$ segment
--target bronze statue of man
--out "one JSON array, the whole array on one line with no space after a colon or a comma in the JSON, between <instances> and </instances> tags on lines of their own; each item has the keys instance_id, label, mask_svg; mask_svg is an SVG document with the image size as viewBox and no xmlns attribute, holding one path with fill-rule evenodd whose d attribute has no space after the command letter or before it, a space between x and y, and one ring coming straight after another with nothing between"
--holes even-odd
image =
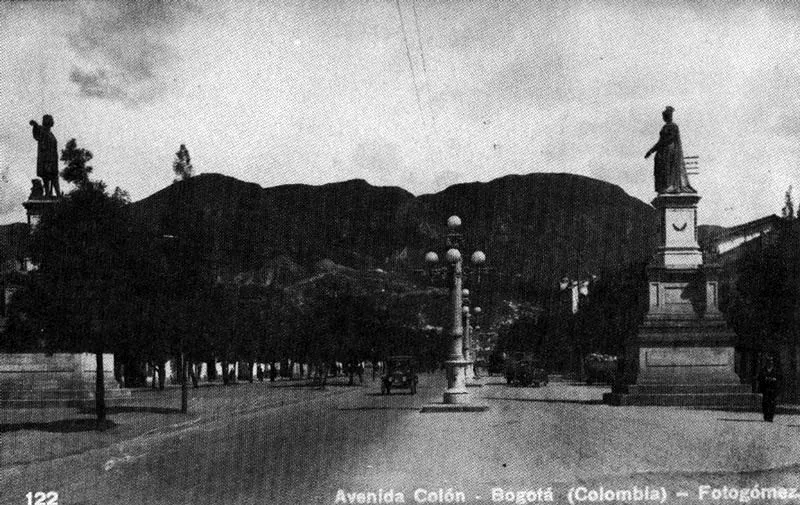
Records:
<instances>
[{"instance_id":1,"label":"bronze statue of man","mask_svg":"<svg viewBox=\"0 0 800 505\"><path fill-rule=\"evenodd\" d=\"M656 153L654 165L655 191L659 193L696 193L689 183L685 165L678 126L672 120L674 108L668 105L662 113L662 117L665 123L660 132L658 142L644 155L647 159L652 153Z\"/></svg>"},{"instance_id":2,"label":"bronze statue of man","mask_svg":"<svg viewBox=\"0 0 800 505\"><path fill-rule=\"evenodd\" d=\"M45 196L51 199L55 194L56 198L61 196L59 184L57 141L51 129L54 124L53 117L49 114L43 116L41 125L37 124L35 120L31 120L29 123L33 128L33 138L38 142L37 163L37 176L41 178L44 184Z\"/></svg>"}]
</instances>

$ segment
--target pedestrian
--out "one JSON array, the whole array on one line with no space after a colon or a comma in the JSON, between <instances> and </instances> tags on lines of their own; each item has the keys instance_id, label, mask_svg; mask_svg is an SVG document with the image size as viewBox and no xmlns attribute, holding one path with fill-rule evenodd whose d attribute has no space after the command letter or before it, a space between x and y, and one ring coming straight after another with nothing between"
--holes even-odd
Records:
<instances>
[{"instance_id":1,"label":"pedestrian","mask_svg":"<svg viewBox=\"0 0 800 505\"><path fill-rule=\"evenodd\" d=\"M359 378L359 382L362 386L363 385L364 373L364 369L363 362L358 362L356 370L357 374Z\"/></svg>"},{"instance_id":2,"label":"pedestrian","mask_svg":"<svg viewBox=\"0 0 800 505\"><path fill-rule=\"evenodd\" d=\"M782 384L782 378L774 359L772 356L768 356L765 361L764 367L760 372L758 378L759 390L762 395L762 408L764 421L769 422L773 422L776 410L777 400Z\"/></svg>"}]
</instances>

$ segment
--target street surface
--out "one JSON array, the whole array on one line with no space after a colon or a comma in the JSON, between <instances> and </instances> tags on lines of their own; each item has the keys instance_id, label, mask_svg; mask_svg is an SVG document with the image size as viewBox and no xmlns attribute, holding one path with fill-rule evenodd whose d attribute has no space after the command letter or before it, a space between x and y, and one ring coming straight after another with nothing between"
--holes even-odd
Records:
<instances>
[{"instance_id":1,"label":"street surface","mask_svg":"<svg viewBox=\"0 0 800 505\"><path fill-rule=\"evenodd\" d=\"M566 503L570 487L617 489L648 486L667 489L667 503L698 503L700 485L737 487L800 486L800 415L779 414L774 423L763 423L758 413L706 411L659 407L610 407L598 403L605 389L554 381L544 388L512 388L499 377L485 378L483 388L469 388L476 400L490 407L482 413L419 413L423 404L441 402L444 374L422 375L418 394L379 395L379 383L366 379L363 388L339 382L322 391L292 383L256 384L193 389L189 416L173 412L179 404L178 390L134 392L134 405L115 411L110 418L118 425L105 433L93 433L75 420L89 417L69 412L73 429L60 429L57 421L14 420L25 413L4 411L0 421L0 503L27 504L26 492L58 492L58 503L109 504L332 504L348 493L388 491L403 492L406 503L414 503L415 489L463 491L467 503L491 503L492 493L551 488L555 503ZM756 503L778 503L770 500L752 500Z\"/></svg>"}]
</instances>

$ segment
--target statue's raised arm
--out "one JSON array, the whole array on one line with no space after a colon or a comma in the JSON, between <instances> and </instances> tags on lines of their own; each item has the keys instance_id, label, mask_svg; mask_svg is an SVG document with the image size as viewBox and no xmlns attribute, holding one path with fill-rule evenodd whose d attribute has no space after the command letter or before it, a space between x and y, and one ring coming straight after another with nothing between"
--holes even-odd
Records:
<instances>
[{"instance_id":1,"label":"statue's raised arm","mask_svg":"<svg viewBox=\"0 0 800 505\"><path fill-rule=\"evenodd\" d=\"M684 160L678 125L672 122L674 108L668 105L662 113L662 117L665 123L660 132L658 141L645 155L645 159L655 152L654 169L655 191L659 193L696 193L689 183Z\"/></svg>"}]
</instances>

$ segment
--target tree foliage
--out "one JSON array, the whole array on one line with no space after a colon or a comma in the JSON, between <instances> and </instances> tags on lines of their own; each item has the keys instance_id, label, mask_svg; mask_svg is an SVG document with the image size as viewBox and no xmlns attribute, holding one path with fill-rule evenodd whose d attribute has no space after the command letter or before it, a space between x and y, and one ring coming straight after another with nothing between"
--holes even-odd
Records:
<instances>
[{"instance_id":1,"label":"tree foliage","mask_svg":"<svg viewBox=\"0 0 800 505\"><path fill-rule=\"evenodd\" d=\"M75 138L69 140L62 151L61 159L66 165L61 174L62 178L66 181L80 187L88 183L93 167L86 164L94 157L90 150L76 147L78 146Z\"/></svg>"},{"instance_id":2,"label":"tree foliage","mask_svg":"<svg viewBox=\"0 0 800 505\"><path fill-rule=\"evenodd\" d=\"M22 310L37 323L37 330L47 338L46 347L51 350L94 352L106 351L110 342L107 338L111 329L119 326L131 290L135 290L143 278L137 276L142 258L131 252L140 249L131 241L125 202L108 195L102 183L84 181L80 187L70 193L49 212L44 215L32 236L30 251L33 263L38 266L27 289L39 299Z\"/></svg>"},{"instance_id":3,"label":"tree foliage","mask_svg":"<svg viewBox=\"0 0 800 505\"><path fill-rule=\"evenodd\" d=\"M722 299L724 311L737 334L740 345L756 351L775 352L782 344L794 344L800 332L800 230L797 220L786 219L778 230L774 241L765 243L746 252L736 264L733 284L725 286Z\"/></svg>"},{"instance_id":4,"label":"tree foliage","mask_svg":"<svg viewBox=\"0 0 800 505\"><path fill-rule=\"evenodd\" d=\"M175 158L173 162L173 170L176 176L176 181L186 180L192 177L193 173L193 168L189 152L185 145L186 144L181 144L179 150L175 155Z\"/></svg>"}]
</instances>

